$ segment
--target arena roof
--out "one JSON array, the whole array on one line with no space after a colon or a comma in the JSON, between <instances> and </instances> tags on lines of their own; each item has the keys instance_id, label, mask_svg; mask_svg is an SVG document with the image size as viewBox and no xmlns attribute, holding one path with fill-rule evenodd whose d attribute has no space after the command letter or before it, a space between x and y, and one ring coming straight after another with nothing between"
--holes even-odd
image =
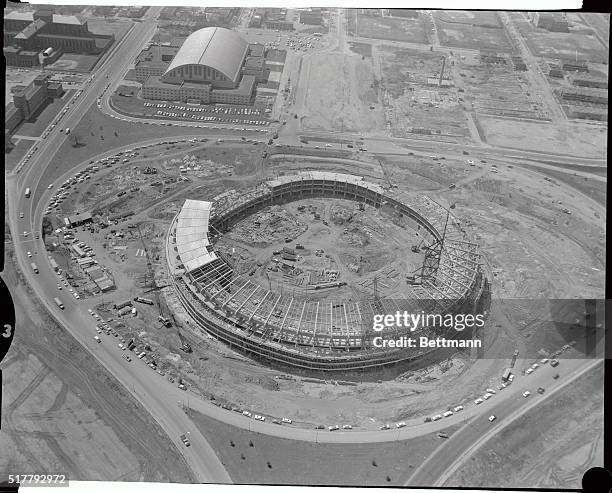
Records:
<instances>
[{"instance_id":1,"label":"arena roof","mask_svg":"<svg viewBox=\"0 0 612 493\"><path fill-rule=\"evenodd\" d=\"M178 216L176 230L176 246L182 263L188 272L205 265L211 262L217 258L216 253L207 251L210 244L208 237L209 220L212 203L208 202L187 199L184 204Z\"/></svg>"},{"instance_id":2,"label":"arena roof","mask_svg":"<svg viewBox=\"0 0 612 493\"><path fill-rule=\"evenodd\" d=\"M241 67L249 46L247 42L237 33L231 30L217 27L198 29L187 38L166 70L166 74L176 68L185 65L204 65L217 70L233 81L237 81L240 73Z\"/></svg>"}]
</instances>

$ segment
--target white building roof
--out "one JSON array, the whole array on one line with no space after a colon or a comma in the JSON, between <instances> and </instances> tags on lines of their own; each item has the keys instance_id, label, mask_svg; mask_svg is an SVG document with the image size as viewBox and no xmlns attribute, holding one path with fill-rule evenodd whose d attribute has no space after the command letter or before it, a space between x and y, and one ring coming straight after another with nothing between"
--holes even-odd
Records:
<instances>
[{"instance_id":1,"label":"white building roof","mask_svg":"<svg viewBox=\"0 0 612 493\"><path fill-rule=\"evenodd\" d=\"M249 46L247 42L236 31L218 27L202 28L188 36L165 72L167 73L181 66L190 65L201 65L210 67L222 73L229 79L235 82L239 79L241 67Z\"/></svg>"}]
</instances>

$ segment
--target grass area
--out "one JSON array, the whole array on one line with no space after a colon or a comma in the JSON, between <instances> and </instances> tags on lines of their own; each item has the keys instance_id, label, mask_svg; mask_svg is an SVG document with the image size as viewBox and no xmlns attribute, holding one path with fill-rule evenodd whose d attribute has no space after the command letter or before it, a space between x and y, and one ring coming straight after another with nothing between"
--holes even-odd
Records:
<instances>
[{"instance_id":1,"label":"grass area","mask_svg":"<svg viewBox=\"0 0 612 493\"><path fill-rule=\"evenodd\" d=\"M190 470L177 449L145 409L68 333L52 319L15 269L16 261L9 255L3 279L11 288L17 319L17 330L10 350L2 364L4 382L2 429L0 433L0 469L32 474L41 471L63 471L76 480L108 480L166 482L193 482Z\"/></svg>"},{"instance_id":2,"label":"grass area","mask_svg":"<svg viewBox=\"0 0 612 493\"><path fill-rule=\"evenodd\" d=\"M434 16L441 44L446 46L470 49L490 49L505 52L512 52L512 46L496 13L491 11L435 11Z\"/></svg>"},{"instance_id":3,"label":"grass area","mask_svg":"<svg viewBox=\"0 0 612 493\"><path fill-rule=\"evenodd\" d=\"M324 444L278 438L237 428L192 411L192 420L214 449L235 483L264 483L302 485L395 486L404 484L408 477L443 440L434 433L406 441L362 444ZM444 430L450 435L460 426L456 426ZM331 433L322 429L319 433Z\"/></svg>"},{"instance_id":4,"label":"grass area","mask_svg":"<svg viewBox=\"0 0 612 493\"><path fill-rule=\"evenodd\" d=\"M486 443L473 457L446 482L444 486L497 487L563 488L580 488L583 473L592 466L603 466L603 365L598 365L547 400L529 411Z\"/></svg>"},{"instance_id":5,"label":"grass area","mask_svg":"<svg viewBox=\"0 0 612 493\"><path fill-rule=\"evenodd\" d=\"M14 132L14 134L30 136L35 137L39 137L50 124L53 120L60 112L64 106L72 97L75 91L73 90L68 90L62 98L56 99L42 109L38 111L33 122L23 122Z\"/></svg>"},{"instance_id":6,"label":"grass area","mask_svg":"<svg viewBox=\"0 0 612 493\"><path fill-rule=\"evenodd\" d=\"M357 36L372 38L426 44L428 41L424 26L421 19L404 19L385 17L374 17L362 15L357 13L356 28Z\"/></svg>"},{"instance_id":7,"label":"grass area","mask_svg":"<svg viewBox=\"0 0 612 493\"><path fill-rule=\"evenodd\" d=\"M372 48L371 44L367 43L353 42L349 42L350 50L360 55L370 58L372 57Z\"/></svg>"},{"instance_id":8,"label":"grass area","mask_svg":"<svg viewBox=\"0 0 612 493\"><path fill-rule=\"evenodd\" d=\"M85 72L89 72L98 60L99 56L95 55L82 55L74 53L65 53L56 61L47 67L47 70L68 71Z\"/></svg>"},{"instance_id":9,"label":"grass area","mask_svg":"<svg viewBox=\"0 0 612 493\"><path fill-rule=\"evenodd\" d=\"M25 155L35 142L31 140L21 139L15 146L15 147L5 154L5 170L10 171L14 169L20 161ZM13 138L13 142L17 140L16 138Z\"/></svg>"}]
</instances>

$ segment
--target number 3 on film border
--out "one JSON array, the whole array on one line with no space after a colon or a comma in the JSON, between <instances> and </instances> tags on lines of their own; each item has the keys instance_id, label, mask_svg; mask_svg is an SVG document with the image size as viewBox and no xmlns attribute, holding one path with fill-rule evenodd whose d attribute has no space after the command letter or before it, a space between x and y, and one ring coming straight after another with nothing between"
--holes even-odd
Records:
<instances>
[{"instance_id":1,"label":"number 3 on film border","mask_svg":"<svg viewBox=\"0 0 612 493\"><path fill-rule=\"evenodd\" d=\"M15 309L11 295L3 279L0 276L0 358L0 362L4 359L9 349L13 339L15 330Z\"/></svg>"}]
</instances>

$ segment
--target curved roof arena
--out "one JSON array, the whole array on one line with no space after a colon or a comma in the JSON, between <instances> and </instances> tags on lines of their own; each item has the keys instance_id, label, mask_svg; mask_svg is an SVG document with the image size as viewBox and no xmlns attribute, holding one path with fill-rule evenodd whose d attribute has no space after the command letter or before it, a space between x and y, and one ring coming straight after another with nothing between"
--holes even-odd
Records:
<instances>
[{"instance_id":1,"label":"curved roof arena","mask_svg":"<svg viewBox=\"0 0 612 493\"><path fill-rule=\"evenodd\" d=\"M236 81L249 45L239 34L232 30L218 27L210 27L198 30L188 36L167 69L164 75L181 66L190 65L201 65L210 67L220 72L231 80Z\"/></svg>"}]
</instances>

